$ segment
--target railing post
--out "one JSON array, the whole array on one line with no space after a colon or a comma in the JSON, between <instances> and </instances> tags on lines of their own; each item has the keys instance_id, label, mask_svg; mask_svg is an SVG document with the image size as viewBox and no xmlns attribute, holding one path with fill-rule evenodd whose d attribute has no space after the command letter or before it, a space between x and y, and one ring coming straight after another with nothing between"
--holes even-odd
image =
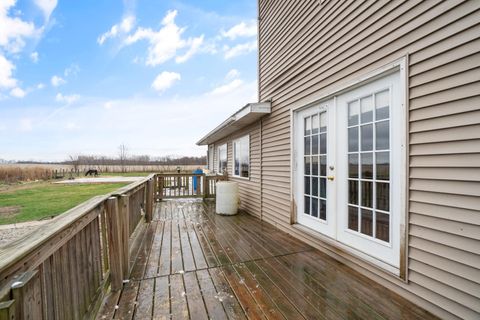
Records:
<instances>
[{"instance_id":1,"label":"railing post","mask_svg":"<svg viewBox=\"0 0 480 320\"><path fill-rule=\"evenodd\" d=\"M122 289L123 277L123 270L122 265L123 263L121 253L121 233L119 221L119 217L118 202L116 197L111 197L107 199L106 211L107 213L108 235L109 255L110 267L111 287L112 291L118 291Z\"/></svg>"},{"instance_id":2,"label":"railing post","mask_svg":"<svg viewBox=\"0 0 480 320\"><path fill-rule=\"evenodd\" d=\"M203 197L204 199L207 198L208 194L208 183L206 174L203 174L202 177L202 181Z\"/></svg>"},{"instance_id":3,"label":"railing post","mask_svg":"<svg viewBox=\"0 0 480 320\"><path fill-rule=\"evenodd\" d=\"M164 177L162 176L158 176L158 201L159 201L163 200L164 186Z\"/></svg>"},{"instance_id":4,"label":"railing post","mask_svg":"<svg viewBox=\"0 0 480 320\"><path fill-rule=\"evenodd\" d=\"M130 216L129 207L130 209L129 203L130 197L127 195L121 195L118 199L119 217L121 229L121 254L123 270L123 279L128 279L129 275L129 249L130 227Z\"/></svg>"},{"instance_id":5,"label":"railing post","mask_svg":"<svg viewBox=\"0 0 480 320\"><path fill-rule=\"evenodd\" d=\"M154 181L155 180L151 179L147 182L146 189L146 213L145 218L147 223L151 222L152 220L153 212L154 192Z\"/></svg>"},{"instance_id":6,"label":"railing post","mask_svg":"<svg viewBox=\"0 0 480 320\"><path fill-rule=\"evenodd\" d=\"M43 315L42 304L42 293L40 277L37 269L23 273L12 285L12 296L15 303L15 319L34 319L42 315Z\"/></svg>"}]
</instances>

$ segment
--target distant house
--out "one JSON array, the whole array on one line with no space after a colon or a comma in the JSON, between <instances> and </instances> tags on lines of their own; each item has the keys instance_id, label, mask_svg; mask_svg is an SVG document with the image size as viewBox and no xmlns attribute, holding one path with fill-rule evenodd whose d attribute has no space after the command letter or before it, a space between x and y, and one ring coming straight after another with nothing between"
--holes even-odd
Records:
<instances>
[{"instance_id":1,"label":"distant house","mask_svg":"<svg viewBox=\"0 0 480 320\"><path fill-rule=\"evenodd\" d=\"M282 1L260 0L259 5L259 103L248 104L199 141L199 145L209 145L209 169L219 172L226 171L230 179L239 182L242 209L309 243L442 318L480 318L480 1Z\"/></svg>"}]
</instances>

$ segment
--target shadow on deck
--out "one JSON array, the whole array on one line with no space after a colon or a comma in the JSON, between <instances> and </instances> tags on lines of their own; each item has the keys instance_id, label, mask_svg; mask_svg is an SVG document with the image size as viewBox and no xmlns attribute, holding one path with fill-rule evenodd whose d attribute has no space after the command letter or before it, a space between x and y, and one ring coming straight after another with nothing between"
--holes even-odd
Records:
<instances>
[{"instance_id":1,"label":"shadow on deck","mask_svg":"<svg viewBox=\"0 0 480 320\"><path fill-rule=\"evenodd\" d=\"M170 319L259 319L263 318L310 319L431 319L432 315L341 263L266 223L246 214L228 217L215 215L213 203L196 200L168 200L156 205L152 222L148 227L142 247L134 265L130 280L124 286L122 291L110 295L98 316L99 319Z\"/></svg>"}]
</instances>

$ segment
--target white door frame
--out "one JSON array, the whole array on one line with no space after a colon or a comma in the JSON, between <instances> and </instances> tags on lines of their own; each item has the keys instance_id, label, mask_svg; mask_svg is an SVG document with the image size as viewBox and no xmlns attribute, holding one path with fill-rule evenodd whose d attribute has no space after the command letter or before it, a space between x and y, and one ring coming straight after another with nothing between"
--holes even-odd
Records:
<instances>
[{"instance_id":1,"label":"white door frame","mask_svg":"<svg viewBox=\"0 0 480 320\"><path fill-rule=\"evenodd\" d=\"M292 223L299 223L298 218L301 213L299 209L299 204L302 199L298 199L297 191L299 182L297 176L298 165L296 156L297 152L297 144L295 134L297 124L295 118L296 113L303 109L307 109L322 101L334 98L342 93L350 91L358 87L393 73L399 72L400 80L398 85L399 93L399 102L402 111L396 115L401 119L396 119L403 128L404 136L401 151L399 155L399 162L396 166L400 172L400 180L397 188L400 193L398 204L398 213L399 217L397 226L399 234L399 238L396 255L398 256L398 263L387 263L357 249L339 242L336 246L370 263L397 275L400 275L400 256L404 250L400 250L400 246L406 248L406 229L407 222L406 203L406 171L407 160L406 150L407 146L406 127L406 93L406 56L371 72L343 84L335 89L310 98L306 101L305 99L295 105L290 109L291 133L291 182L291 199L295 206L295 210L292 211ZM336 175L338 178L338 171Z\"/></svg>"}]
</instances>

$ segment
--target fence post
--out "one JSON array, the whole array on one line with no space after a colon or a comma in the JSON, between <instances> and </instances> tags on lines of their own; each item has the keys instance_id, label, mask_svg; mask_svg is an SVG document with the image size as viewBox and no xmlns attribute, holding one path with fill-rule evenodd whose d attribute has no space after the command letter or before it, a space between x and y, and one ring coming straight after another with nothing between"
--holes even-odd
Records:
<instances>
[{"instance_id":1,"label":"fence post","mask_svg":"<svg viewBox=\"0 0 480 320\"><path fill-rule=\"evenodd\" d=\"M115 197L111 197L107 199L106 211L107 213L108 235L109 255L110 267L111 287L112 291L118 291L122 289L123 277L123 269L122 265L123 263L121 255L121 232L119 222L119 214L117 198Z\"/></svg>"},{"instance_id":2,"label":"fence post","mask_svg":"<svg viewBox=\"0 0 480 320\"><path fill-rule=\"evenodd\" d=\"M147 183L146 188L146 214L145 218L147 223L148 223L152 221L153 214L154 188L154 179L150 179Z\"/></svg>"},{"instance_id":3,"label":"fence post","mask_svg":"<svg viewBox=\"0 0 480 320\"><path fill-rule=\"evenodd\" d=\"M129 273L129 248L130 226L130 216L129 207L130 209L129 203L130 197L127 195L121 195L118 199L119 217L121 232L121 255L123 270L123 279L128 279Z\"/></svg>"},{"instance_id":4,"label":"fence post","mask_svg":"<svg viewBox=\"0 0 480 320\"><path fill-rule=\"evenodd\" d=\"M22 274L12 285L12 296L15 303L15 319L33 319L43 314L42 305L42 294L40 277L37 269L32 271L28 271Z\"/></svg>"}]
</instances>

